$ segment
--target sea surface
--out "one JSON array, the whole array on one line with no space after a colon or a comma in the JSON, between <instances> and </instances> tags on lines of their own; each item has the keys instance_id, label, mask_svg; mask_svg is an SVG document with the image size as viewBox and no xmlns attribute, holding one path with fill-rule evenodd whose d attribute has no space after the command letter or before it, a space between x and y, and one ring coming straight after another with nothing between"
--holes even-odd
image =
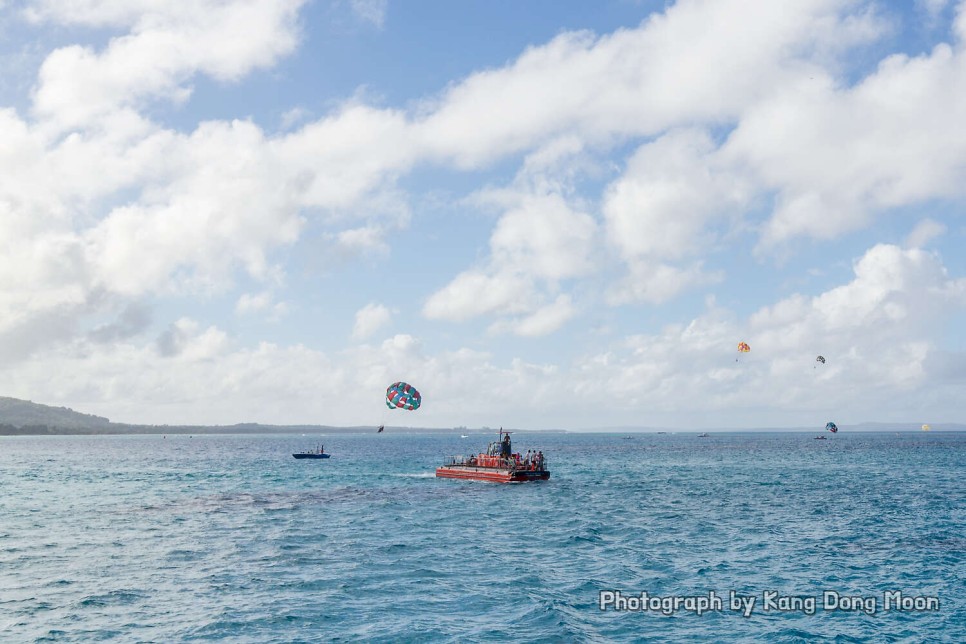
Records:
<instances>
[{"instance_id":1,"label":"sea surface","mask_svg":"<svg viewBox=\"0 0 966 644\"><path fill-rule=\"evenodd\" d=\"M709 641L966 642L966 433L842 433L820 442L810 433L614 434L515 433L514 450L541 449L553 474L548 482L504 485L434 478L434 467L448 457L480 450L495 434L437 435L388 431L384 434L0 437L0 642L117 642L513 641L538 642ZM321 444L333 455L329 460L295 460L292 454ZM601 609L601 596L614 599L618 590L627 610ZM756 600L751 611L731 607L731 593ZM845 610L825 591L853 600ZM886 593L905 604L885 610ZM698 611L702 596L711 606Z\"/></svg>"}]
</instances>

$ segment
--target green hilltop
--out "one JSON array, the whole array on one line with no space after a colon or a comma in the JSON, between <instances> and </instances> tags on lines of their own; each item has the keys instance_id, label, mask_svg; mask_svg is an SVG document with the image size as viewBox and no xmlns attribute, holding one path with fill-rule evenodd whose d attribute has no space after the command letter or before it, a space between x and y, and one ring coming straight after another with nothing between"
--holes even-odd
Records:
<instances>
[{"instance_id":1,"label":"green hilltop","mask_svg":"<svg viewBox=\"0 0 966 644\"><path fill-rule=\"evenodd\" d=\"M66 430L79 430L84 429L91 430L107 428L111 424L109 419L94 415L81 413L65 407L55 407L9 397L0 397L0 425L7 426L0 429L0 433L6 433L2 429L15 428L21 429L34 428L56 427Z\"/></svg>"}]
</instances>

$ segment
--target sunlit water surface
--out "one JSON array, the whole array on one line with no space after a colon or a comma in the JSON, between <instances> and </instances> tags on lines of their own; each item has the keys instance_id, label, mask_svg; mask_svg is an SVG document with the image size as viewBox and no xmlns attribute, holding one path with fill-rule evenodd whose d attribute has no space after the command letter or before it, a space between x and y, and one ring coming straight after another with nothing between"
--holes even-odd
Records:
<instances>
[{"instance_id":1,"label":"sunlit water surface","mask_svg":"<svg viewBox=\"0 0 966 644\"><path fill-rule=\"evenodd\" d=\"M548 456L552 477L548 482L507 485L435 479L434 467L449 456L476 451L495 437L477 433L468 437L390 433L365 435L0 437L0 642L177 641L285 642L308 641L737 641L966 641L966 503L966 433L840 434L822 442L805 433L645 434L629 435L517 433L515 449L539 448ZM725 606L701 615L683 609L669 616L657 611L600 611L599 592L619 589L626 596L721 596ZM939 598L939 611L883 611L883 592ZM876 600L875 612L822 609L824 590ZM818 610L764 610L762 593L818 598ZM750 618L729 608L729 591L757 598ZM328 460L294 460L290 454L321 443L333 456Z\"/></svg>"}]
</instances>

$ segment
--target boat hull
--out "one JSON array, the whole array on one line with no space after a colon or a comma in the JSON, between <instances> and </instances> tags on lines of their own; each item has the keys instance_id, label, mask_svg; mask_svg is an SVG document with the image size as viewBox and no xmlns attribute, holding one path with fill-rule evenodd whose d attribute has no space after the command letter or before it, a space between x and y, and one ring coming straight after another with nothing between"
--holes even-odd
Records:
<instances>
[{"instance_id":1,"label":"boat hull","mask_svg":"<svg viewBox=\"0 0 966 644\"><path fill-rule=\"evenodd\" d=\"M327 459L331 455L327 454L299 453L293 453L293 457L297 459Z\"/></svg>"},{"instance_id":2,"label":"boat hull","mask_svg":"<svg viewBox=\"0 0 966 644\"><path fill-rule=\"evenodd\" d=\"M503 468L495 468L460 465L439 466L436 470L436 477L470 480L475 480L502 483L536 481L549 479L550 473L544 470L514 470Z\"/></svg>"}]
</instances>

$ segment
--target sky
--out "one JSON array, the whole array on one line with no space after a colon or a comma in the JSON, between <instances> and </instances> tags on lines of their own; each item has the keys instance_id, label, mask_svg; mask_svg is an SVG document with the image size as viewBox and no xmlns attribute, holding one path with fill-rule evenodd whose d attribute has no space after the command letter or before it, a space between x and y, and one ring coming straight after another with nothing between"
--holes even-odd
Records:
<instances>
[{"instance_id":1,"label":"sky","mask_svg":"<svg viewBox=\"0 0 966 644\"><path fill-rule=\"evenodd\" d=\"M447 1L339 0L0 0L0 394L101 415L117 422L160 424L300 424L551 429L818 427L864 422L966 423L966 257L966 1L758 0ZM423 404L414 412L386 408L385 389L400 380L420 390Z\"/></svg>"}]
</instances>

